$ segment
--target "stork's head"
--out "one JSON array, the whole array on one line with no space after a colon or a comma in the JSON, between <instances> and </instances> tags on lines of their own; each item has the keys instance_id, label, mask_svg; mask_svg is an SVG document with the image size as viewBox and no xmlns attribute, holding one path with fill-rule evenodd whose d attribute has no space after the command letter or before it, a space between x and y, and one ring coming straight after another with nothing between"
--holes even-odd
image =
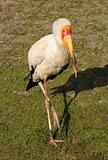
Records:
<instances>
[{"instance_id":1,"label":"stork's head","mask_svg":"<svg viewBox=\"0 0 108 160\"><path fill-rule=\"evenodd\" d=\"M61 18L59 19L53 23L53 32L55 36L56 40L58 44L62 44L63 46L66 50L68 55L69 55L70 59L71 63L72 61L73 68L75 75L76 79L77 77L76 63L76 59L75 56L73 52L72 37L73 29L71 23L68 19L64 18Z\"/></svg>"}]
</instances>

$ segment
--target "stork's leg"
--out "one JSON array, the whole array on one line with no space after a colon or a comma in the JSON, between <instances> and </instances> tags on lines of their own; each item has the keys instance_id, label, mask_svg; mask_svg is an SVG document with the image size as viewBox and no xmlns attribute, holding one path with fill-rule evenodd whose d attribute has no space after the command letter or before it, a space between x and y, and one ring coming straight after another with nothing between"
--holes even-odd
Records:
<instances>
[{"instance_id":1,"label":"stork's leg","mask_svg":"<svg viewBox=\"0 0 108 160\"><path fill-rule=\"evenodd\" d=\"M38 82L39 85L45 97L45 99L46 99L48 104L51 108L53 116L54 128L55 126L58 130L60 134L60 127L58 117L56 112L54 108L51 104L51 103L47 94L47 91L46 82L44 82L44 89L41 82Z\"/></svg>"},{"instance_id":2,"label":"stork's leg","mask_svg":"<svg viewBox=\"0 0 108 160\"><path fill-rule=\"evenodd\" d=\"M45 98L45 105L48 117L48 121L50 133L50 144L51 144L57 147L57 145L53 137L52 133L52 129L50 116L49 105L50 107L49 103L49 99L47 95L47 89L46 84L46 80L44 80L44 89L41 82L38 83L44 94Z\"/></svg>"}]
</instances>

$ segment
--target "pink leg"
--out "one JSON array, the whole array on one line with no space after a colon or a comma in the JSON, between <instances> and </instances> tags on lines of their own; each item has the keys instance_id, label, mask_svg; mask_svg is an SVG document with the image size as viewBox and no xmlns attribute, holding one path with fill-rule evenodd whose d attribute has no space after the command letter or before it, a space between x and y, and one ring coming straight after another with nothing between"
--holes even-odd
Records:
<instances>
[{"instance_id":1,"label":"pink leg","mask_svg":"<svg viewBox=\"0 0 108 160\"><path fill-rule=\"evenodd\" d=\"M49 105L49 99L47 95L47 91L46 80L44 80L44 89L41 82L38 83L44 94L45 98L45 105L47 113L48 119L49 128L50 132L50 144L55 146L56 148L57 146L57 145L53 137L52 133L52 129L50 116Z\"/></svg>"},{"instance_id":2,"label":"pink leg","mask_svg":"<svg viewBox=\"0 0 108 160\"><path fill-rule=\"evenodd\" d=\"M53 114L53 116L54 126L58 128L58 131L60 135L61 133L59 123L58 117L56 112L53 107L50 103L47 93L47 89L46 80L44 80L44 89L42 84L43 83L39 82L38 83L45 97L45 105L47 112L48 117L48 121L50 133L50 144L51 144L57 147L56 141L57 142L62 142L62 140L54 140L52 133L52 129L50 115L50 110L49 112L50 106Z\"/></svg>"}]
</instances>

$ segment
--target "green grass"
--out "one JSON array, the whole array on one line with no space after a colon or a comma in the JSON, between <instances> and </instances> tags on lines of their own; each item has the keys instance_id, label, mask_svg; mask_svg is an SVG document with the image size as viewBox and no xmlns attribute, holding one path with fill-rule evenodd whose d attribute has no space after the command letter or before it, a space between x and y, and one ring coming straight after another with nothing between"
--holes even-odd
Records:
<instances>
[{"instance_id":1,"label":"green grass","mask_svg":"<svg viewBox=\"0 0 108 160\"><path fill-rule=\"evenodd\" d=\"M1 36L0 43L1 44L0 51L0 160L39 160L37 159L46 160L108 160L108 53L107 55L108 47L108 21L107 16L108 12L107 5L107 0L84 1L67 0L69 1L51 0L46 1L44 0L19 1L21 0L1 0L0 7L0 32ZM25 91L26 83L22 80L28 72L27 59L27 53L32 44L42 36L51 33L51 23L59 17L67 17L73 22L74 30L73 40L74 46L74 51L77 56L78 62L78 79L76 80L72 74L70 67L61 75L54 80L48 82L49 96L61 119L62 117L61 126L65 142L59 145L58 150L49 145L48 140L49 132L47 122L47 117L44 105L44 98L38 86L28 92ZM77 94L73 100L75 90ZM64 110L65 108L65 116L62 118Z\"/></svg>"}]
</instances>

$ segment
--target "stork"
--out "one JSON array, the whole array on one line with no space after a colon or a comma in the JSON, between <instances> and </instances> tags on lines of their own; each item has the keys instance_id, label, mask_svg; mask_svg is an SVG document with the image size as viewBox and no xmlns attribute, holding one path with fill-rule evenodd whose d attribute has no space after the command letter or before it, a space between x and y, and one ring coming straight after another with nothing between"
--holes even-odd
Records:
<instances>
[{"instance_id":1,"label":"stork","mask_svg":"<svg viewBox=\"0 0 108 160\"><path fill-rule=\"evenodd\" d=\"M47 113L48 119L49 128L50 134L50 144L57 146L57 142L59 142L59 139L58 141L54 139L52 132L52 128L50 116L50 112L52 111L53 121L54 121L54 125L58 130L59 134L61 132L58 118L57 114L54 108L51 104L50 100L47 93L47 87L46 83L48 79L53 79L51 78L55 77L61 73L65 69L66 69L70 62L71 63L72 63L74 74L75 72L75 77L77 77L76 63L76 59L74 53L73 54L72 35L73 29L71 23L68 19L64 18L60 18L54 22L52 26L52 32L54 33L45 36L43 37L35 43L33 44L28 53L28 62L30 73L29 82L26 88L26 90L28 90L37 84L39 85L44 95L45 99L45 105ZM43 84L44 82L44 86L43 88Z\"/></svg>"}]
</instances>

